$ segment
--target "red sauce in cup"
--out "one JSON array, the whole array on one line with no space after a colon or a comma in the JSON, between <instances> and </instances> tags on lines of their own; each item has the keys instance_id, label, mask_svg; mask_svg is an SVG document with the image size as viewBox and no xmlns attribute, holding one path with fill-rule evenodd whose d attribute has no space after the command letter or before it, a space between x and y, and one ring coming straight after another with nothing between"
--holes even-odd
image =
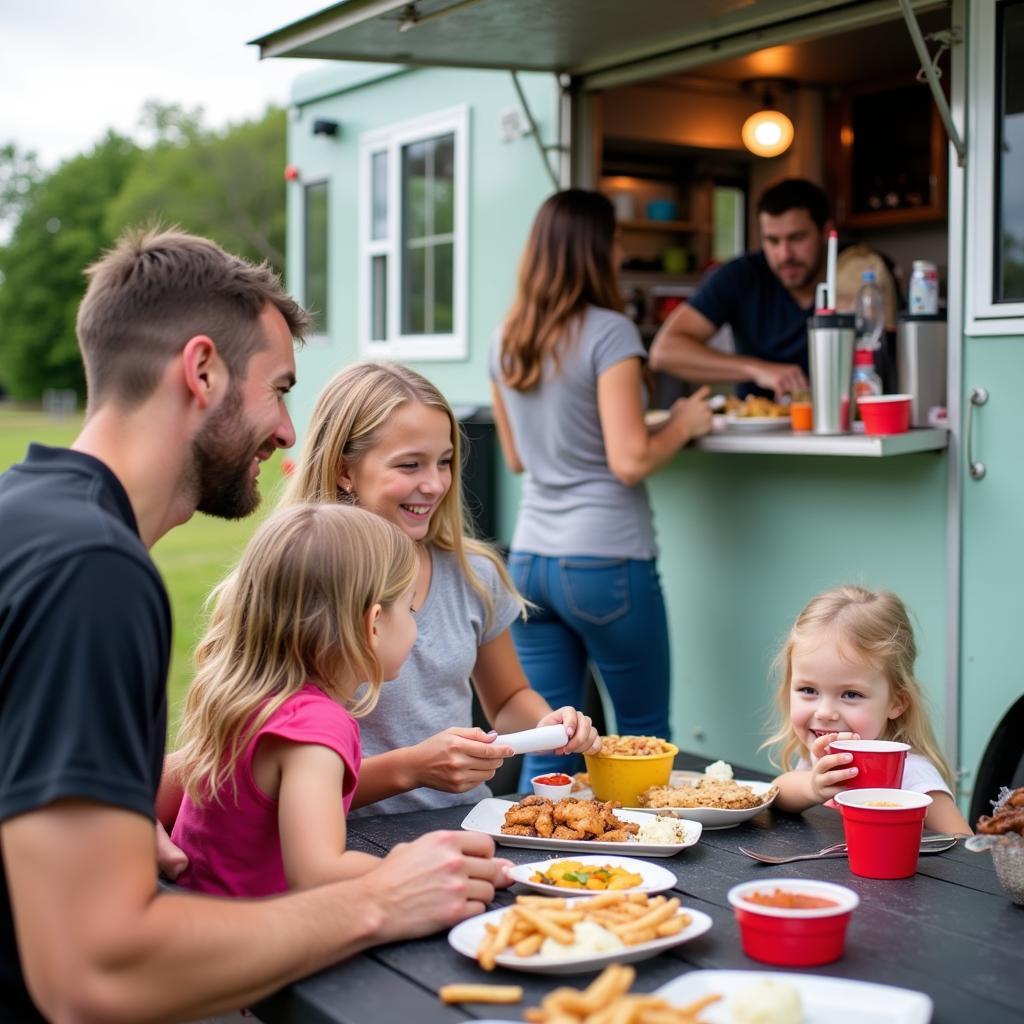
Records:
<instances>
[{"instance_id":1,"label":"red sauce in cup","mask_svg":"<svg viewBox=\"0 0 1024 1024\"><path fill-rule=\"evenodd\" d=\"M742 898L749 902L760 905L788 909L815 909L838 906L838 902L834 900L802 893L791 892L776 888L773 892L755 892Z\"/></svg>"},{"instance_id":2,"label":"red sauce in cup","mask_svg":"<svg viewBox=\"0 0 1024 1024\"><path fill-rule=\"evenodd\" d=\"M557 786L563 786L571 783L572 779L568 775L559 773L538 777L532 781L542 785Z\"/></svg>"}]
</instances>

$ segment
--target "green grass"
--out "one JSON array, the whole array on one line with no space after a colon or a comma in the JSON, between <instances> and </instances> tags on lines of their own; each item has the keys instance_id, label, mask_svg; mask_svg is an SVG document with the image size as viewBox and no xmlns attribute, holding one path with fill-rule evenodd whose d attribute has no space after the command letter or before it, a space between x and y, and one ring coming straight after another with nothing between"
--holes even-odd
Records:
<instances>
[{"instance_id":1,"label":"green grass","mask_svg":"<svg viewBox=\"0 0 1024 1024\"><path fill-rule=\"evenodd\" d=\"M203 602L214 585L234 564L262 516L275 506L281 483L281 459L279 455L262 465L260 480L263 501L257 514L242 521L228 522L197 514L187 523L166 535L153 549L153 556L163 576L170 596L174 619L174 640L168 690L170 716L169 737L173 741L183 697L191 677L191 653L202 631L204 619ZM65 447L74 439L80 427L81 417L54 420L41 414L0 409L0 471L21 460L30 441Z\"/></svg>"}]
</instances>

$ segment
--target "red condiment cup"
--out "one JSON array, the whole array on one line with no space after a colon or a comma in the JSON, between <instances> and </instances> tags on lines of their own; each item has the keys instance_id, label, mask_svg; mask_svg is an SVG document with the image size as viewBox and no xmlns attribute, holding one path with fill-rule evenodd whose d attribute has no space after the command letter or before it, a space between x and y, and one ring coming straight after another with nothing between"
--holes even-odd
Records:
<instances>
[{"instance_id":1,"label":"red condiment cup","mask_svg":"<svg viewBox=\"0 0 1024 1024\"><path fill-rule=\"evenodd\" d=\"M857 894L845 887L823 881L789 878L769 878L735 885L727 894L740 928L742 948L747 956L764 963L783 966L809 967L829 963L840 958L844 954L846 933L852 912L860 902ZM752 894L772 892L776 890L814 896L834 901L834 906L806 909L796 909L768 906L751 902L746 898Z\"/></svg>"},{"instance_id":2,"label":"red condiment cup","mask_svg":"<svg viewBox=\"0 0 1024 1024\"><path fill-rule=\"evenodd\" d=\"M850 753L854 758L846 767L858 768L858 774L843 785L847 789L880 788L899 789L902 783L907 755L911 748L908 744L892 741L872 740L836 739L829 746L829 753Z\"/></svg>"},{"instance_id":3,"label":"red condiment cup","mask_svg":"<svg viewBox=\"0 0 1024 1024\"><path fill-rule=\"evenodd\" d=\"M556 801L570 795L572 791L573 781L571 777L566 776L568 781L563 784L557 785L553 785L538 781L547 777L552 773L548 773L542 776L538 776L531 779L531 784L535 795Z\"/></svg>"},{"instance_id":4,"label":"red condiment cup","mask_svg":"<svg viewBox=\"0 0 1024 1024\"><path fill-rule=\"evenodd\" d=\"M897 395L864 396L857 399L857 406L864 425L865 433L871 435L883 435L907 432L910 426L912 396L908 394L895 394Z\"/></svg>"},{"instance_id":5,"label":"red condiment cup","mask_svg":"<svg viewBox=\"0 0 1024 1024\"><path fill-rule=\"evenodd\" d=\"M926 812L933 799L926 794L897 789L876 788L840 792L834 799L842 815L850 869L853 874L863 877L879 879L905 878L915 875Z\"/></svg>"}]
</instances>

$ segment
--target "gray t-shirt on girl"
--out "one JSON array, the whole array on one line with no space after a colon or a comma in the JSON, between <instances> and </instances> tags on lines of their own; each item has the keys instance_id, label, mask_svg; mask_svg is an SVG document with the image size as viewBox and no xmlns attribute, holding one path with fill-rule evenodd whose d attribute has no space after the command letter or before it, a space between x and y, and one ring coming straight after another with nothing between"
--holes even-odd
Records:
<instances>
[{"instance_id":1,"label":"gray t-shirt on girl","mask_svg":"<svg viewBox=\"0 0 1024 1024\"><path fill-rule=\"evenodd\" d=\"M597 402L597 377L616 364L630 358L647 359L636 325L619 312L588 306L575 339L560 349L558 369L550 362L545 366L541 383L530 392L518 392L501 383L500 365L501 329L491 338L490 378L498 382L518 452L526 473L512 549L553 557L579 555L647 560L655 557L656 549L651 511L645 486L626 487L615 477L608 465Z\"/></svg>"},{"instance_id":2,"label":"gray t-shirt on girl","mask_svg":"<svg viewBox=\"0 0 1024 1024\"><path fill-rule=\"evenodd\" d=\"M454 553L431 547L432 569L429 591L416 613L417 640L397 679L382 684L380 699L371 714L359 720L363 758L413 745L451 727L471 727L472 693L470 678L479 647L495 639L510 626L519 613L519 600L503 586L495 566L487 557L469 554L469 564L495 601L489 625L484 601L466 578ZM352 812L350 816L406 812L475 803L493 794L485 784L465 793L452 793L422 787Z\"/></svg>"}]
</instances>

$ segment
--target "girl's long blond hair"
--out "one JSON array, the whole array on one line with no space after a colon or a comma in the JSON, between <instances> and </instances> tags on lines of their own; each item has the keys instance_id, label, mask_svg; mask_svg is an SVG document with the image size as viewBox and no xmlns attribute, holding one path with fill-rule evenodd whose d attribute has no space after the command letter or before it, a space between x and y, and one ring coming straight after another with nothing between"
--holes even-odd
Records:
<instances>
[{"instance_id":1,"label":"girl's long blond hair","mask_svg":"<svg viewBox=\"0 0 1024 1024\"><path fill-rule=\"evenodd\" d=\"M367 714L377 702L383 669L367 636L366 616L376 603L387 609L413 585L418 568L414 544L395 525L362 510L338 505L300 504L276 511L259 527L237 566L213 591L208 602L212 609L209 624L195 654L197 673L188 691L180 732L184 789L197 804L218 796L225 783L234 783L234 768L251 739L283 702L310 680L347 705L353 715ZM340 682L354 677L359 683L342 693ZM367 692L356 701L355 689L368 682Z\"/></svg>"},{"instance_id":2,"label":"girl's long blond hair","mask_svg":"<svg viewBox=\"0 0 1024 1024\"><path fill-rule=\"evenodd\" d=\"M500 363L504 382L515 391L530 392L540 383L546 361L550 358L557 368L560 347L572 342L588 304L620 312L624 309L613 260L615 216L611 202L599 193L573 187L550 196L537 212L519 267L516 295L503 326Z\"/></svg>"},{"instance_id":3,"label":"girl's long blond hair","mask_svg":"<svg viewBox=\"0 0 1024 1024\"><path fill-rule=\"evenodd\" d=\"M488 545L474 538L464 503L461 481L462 453L461 432L450 405L437 388L422 375L403 365L395 363L362 362L347 367L330 379L317 400L297 468L290 479L281 502L285 506L299 502L351 502L359 497L345 492L337 482L342 467L354 467L378 441L381 431L397 409L405 403L417 403L442 411L449 419L453 454L452 484L432 516L423 544L455 553L465 576L484 603L489 624L493 609L493 596L468 563L467 552L483 556L492 561L504 586L514 596L517 592L502 561Z\"/></svg>"},{"instance_id":4,"label":"girl's long blond hair","mask_svg":"<svg viewBox=\"0 0 1024 1024\"><path fill-rule=\"evenodd\" d=\"M832 630L848 657L862 660L884 675L888 682L892 698L905 706L899 717L887 720L879 739L905 742L934 763L951 789L955 787L953 773L937 742L930 723L925 695L914 674L917 649L907 609L899 597L888 591L874 591L855 585L844 585L829 590L812 599L800 613L776 659L775 666L781 682L777 693L776 730L761 747L776 747L772 762L784 771L790 770L798 757L809 757L809 753L793 729L790 717L793 649L810 638Z\"/></svg>"}]
</instances>

